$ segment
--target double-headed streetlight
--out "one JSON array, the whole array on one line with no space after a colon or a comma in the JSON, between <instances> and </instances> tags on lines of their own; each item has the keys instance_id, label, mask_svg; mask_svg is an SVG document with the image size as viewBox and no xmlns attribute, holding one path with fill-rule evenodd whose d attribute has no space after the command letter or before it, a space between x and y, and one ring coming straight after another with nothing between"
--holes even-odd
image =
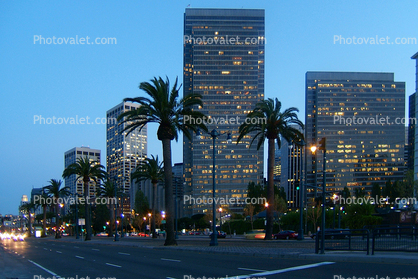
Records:
<instances>
[{"instance_id":1,"label":"double-headed streetlight","mask_svg":"<svg viewBox=\"0 0 418 279\"><path fill-rule=\"evenodd\" d=\"M115 174L114 179L114 195L115 199L114 199L116 203L115 206L114 212L115 222L115 234L114 241L119 241L118 235L117 218L117 207L118 203L117 198L117 187L116 180L117 182L117 177Z\"/></svg>"},{"instance_id":2,"label":"double-headed streetlight","mask_svg":"<svg viewBox=\"0 0 418 279\"><path fill-rule=\"evenodd\" d=\"M326 192L326 139L325 137L320 140L318 148L317 146L312 146L311 149L313 153L315 153L317 149L322 150L323 150L323 187L322 192L323 190L322 201L322 214L321 235L321 254L324 254L325 234L325 212ZM317 175L316 172L315 175Z\"/></svg>"},{"instance_id":3,"label":"double-headed streetlight","mask_svg":"<svg viewBox=\"0 0 418 279\"><path fill-rule=\"evenodd\" d=\"M214 129L209 133L208 134L212 137L213 143L213 168L212 172L213 188L213 194L212 192L213 200L212 204L213 206L212 210L213 214L213 220L212 224L213 228L213 232L209 246L217 246L218 244L217 238L216 223L216 214L215 193L216 188L215 177L215 158L216 150L215 139L220 136L226 134L227 134L227 142L230 143L232 142L232 137L230 132L224 133L220 133L215 129ZM199 128L196 133L197 137L201 139L201 133Z\"/></svg>"}]
</instances>

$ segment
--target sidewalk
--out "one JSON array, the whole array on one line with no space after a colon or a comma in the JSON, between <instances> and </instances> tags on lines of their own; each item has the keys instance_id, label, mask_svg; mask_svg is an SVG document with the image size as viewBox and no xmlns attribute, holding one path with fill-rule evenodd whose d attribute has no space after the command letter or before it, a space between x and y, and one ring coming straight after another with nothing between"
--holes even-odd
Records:
<instances>
[{"instance_id":1,"label":"sidewalk","mask_svg":"<svg viewBox=\"0 0 418 279\"><path fill-rule=\"evenodd\" d=\"M368 255L364 252L348 251L325 251L325 254L315 254L312 241L294 241L268 242L260 240L250 241L252 240L232 241L221 241L218 246L209 246L209 239L178 239L178 246L164 246L164 239L139 238L133 237L123 238L116 242L112 238L104 237L95 237L90 241L77 240L73 237L67 237L60 239L46 238L40 240L91 244L108 245L117 245L146 248L151 249L165 249L211 253L218 253L235 255L258 256L276 258L294 258L319 261L356 262L381 263L390 263L411 264L418 265L418 253L396 252L376 252L375 255Z\"/></svg>"}]
</instances>

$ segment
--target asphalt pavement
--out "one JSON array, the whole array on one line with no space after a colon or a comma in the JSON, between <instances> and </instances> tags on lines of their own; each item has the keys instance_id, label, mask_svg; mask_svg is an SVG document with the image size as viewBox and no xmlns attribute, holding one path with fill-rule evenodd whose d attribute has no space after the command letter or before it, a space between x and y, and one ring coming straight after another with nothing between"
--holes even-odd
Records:
<instances>
[{"instance_id":1,"label":"asphalt pavement","mask_svg":"<svg viewBox=\"0 0 418 279\"><path fill-rule=\"evenodd\" d=\"M401 253L384 253L368 257L365 253L328 252L324 255L313 254L313 241L265 241L261 240L253 241L242 239L219 239L219 246L209 247L209 237L190 236L178 239L179 246L164 247L164 239L156 239L132 237L122 238L118 243L107 237L96 237L89 241L77 240L71 236L59 239L49 238L31 238L21 242L6 240L0 242L0 274L5 278L75 278L164 278L172 279L245 278L314 278L351 279L364 277L381 278L411 278L418 277L418 255ZM374 259L368 262L364 259Z\"/></svg>"}]
</instances>

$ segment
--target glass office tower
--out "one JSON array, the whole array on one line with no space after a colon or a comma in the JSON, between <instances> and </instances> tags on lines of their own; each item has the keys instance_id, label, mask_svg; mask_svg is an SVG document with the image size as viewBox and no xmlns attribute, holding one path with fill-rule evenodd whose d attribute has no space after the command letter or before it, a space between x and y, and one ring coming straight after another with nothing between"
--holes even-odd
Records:
<instances>
[{"instance_id":1,"label":"glass office tower","mask_svg":"<svg viewBox=\"0 0 418 279\"><path fill-rule=\"evenodd\" d=\"M184 74L183 87L185 96L195 93L202 95L204 106L194 108L208 116L207 122L209 130L215 129L221 133L232 133L232 144L227 144L227 138L226 134L216 139L216 172L217 196L241 199L246 196L248 182L261 182L263 177L263 148L256 150L256 143L250 148L251 136L247 136L237 146L238 128L249 112L255 108L255 104L264 99L264 48L265 42L264 25L264 10L232 9L186 9L184 16ZM184 137L184 148L183 153L185 177L185 194L194 197L210 197L212 193L212 138L204 133L202 140L194 138L190 140ZM199 204L185 204L185 215L191 215L211 211L211 205ZM242 212L243 205L237 204L228 204L230 211L235 212Z\"/></svg>"},{"instance_id":2,"label":"glass office tower","mask_svg":"<svg viewBox=\"0 0 418 279\"><path fill-rule=\"evenodd\" d=\"M308 147L317 143L321 138L326 137L327 164L326 169L326 188L332 193L338 193L346 186L352 191L357 187L365 189L366 195L371 192L372 185L376 182L383 186L387 180L395 181L403 179L404 169L405 120L405 82L395 82L393 73L334 72L333 72L306 72L306 105L305 134ZM308 184L322 186L323 153L320 149L315 156L308 150L306 166ZM313 192L312 187L309 192Z\"/></svg>"}]
</instances>

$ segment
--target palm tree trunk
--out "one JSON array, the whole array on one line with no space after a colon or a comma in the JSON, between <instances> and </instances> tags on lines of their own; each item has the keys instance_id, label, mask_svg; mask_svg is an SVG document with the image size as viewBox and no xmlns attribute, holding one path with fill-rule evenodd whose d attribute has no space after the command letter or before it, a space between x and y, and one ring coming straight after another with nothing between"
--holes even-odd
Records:
<instances>
[{"instance_id":1,"label":"palm tree trunk","mask_svg":"<svg viewBox=\"0 0 418 279\"><path fill-rule=\"evenodd\" d=\"M43 206L43 226L42 237L46 237L46 208L47 208L46 204L44 205Z\"/></svg>"},{"instance_id":2,"label":"palm tree trunk","mask_svg":"<svg viewBox=\"0 0 418 279\"><path fill-rule=\"evenodd\" d=\"M273 139L268 139L268 177L267 196L268 206L266 210L266 220L267 218L265 240L271 240L272 238L273 228L273 224L274 196L274 162L275 144L275 140Z\"/></svg>"},{"instance_id":3,"label":"palm tree trunk","mask_svg":"<svg viewBox=\"0 0 418 279\"><path fill-rule=\"evenodd\" d=\"M113 229L112 225L113 227L114 210L110 209L111 208L109 205L110 216L109 231L108 237L113 237ZM116 206L114 203L114 207Z\"/></svg>"},{"instance_id":4,"label":"palm tree trunk","mask_svg":"<svg viewBox=\"0 0 418 279\"><path fill-rule=\"evenodd\" d=\"M59 209L59 205L58 202L55 206L56 223L56 231L55 238L60 238L60 234L59 230L60 228L59 221L59 217L58 213Z\"/></svg>"},{"instance_id":5,"label":"palm tree trunk","mask_svg":"<svg viewBox=\"0 0 418 279\"><path fill-rule=\"evenodd\" d=\"M90 209L90 202L88 201L89 185L89 179L88 181L84 180L84 189L85 207L85 222L86 232L86 236L85 240L91 240L91 233L92 235L91 228Z\"/></svg>"},{"instance_id":6,"label":"palm tree trunk","mask_svg":"<svg viewBox=\"0 0 418 279\"><path fill-rule=\"evenodd\" d=\"M156 231L156 213L157 195L157 183L154 183L153 186L153 195L152 212L152 225L151 223L152 238L157 238Z\"/></svg>"},{"instance_id":7,"label":"palm tree trunk","mask_svg":"<svg viewBox=\"0 0 418 279\"><path fill-rule=\"evenodd\" d=\"M29 208L28 213L29 216L28 221L28 228L29 226L28 231L28 237L31 237L31 231L32 227L31 220L31 211Z\"/></svg>"},{"instance_id":8,"label":"palm tree trunk","mask_svg":"<svg viewBox=\"0 0 418 279\"><path fill-rule=\"evenodd\" d=\"M163 155L164 166L165 184L165 188L166 222L166 237L164 245L167 246L178 245L175 239L174 230L174 200L173 196L172 173L171 148L171 139L162 139Z\"/></svg>"}]
</instances>

